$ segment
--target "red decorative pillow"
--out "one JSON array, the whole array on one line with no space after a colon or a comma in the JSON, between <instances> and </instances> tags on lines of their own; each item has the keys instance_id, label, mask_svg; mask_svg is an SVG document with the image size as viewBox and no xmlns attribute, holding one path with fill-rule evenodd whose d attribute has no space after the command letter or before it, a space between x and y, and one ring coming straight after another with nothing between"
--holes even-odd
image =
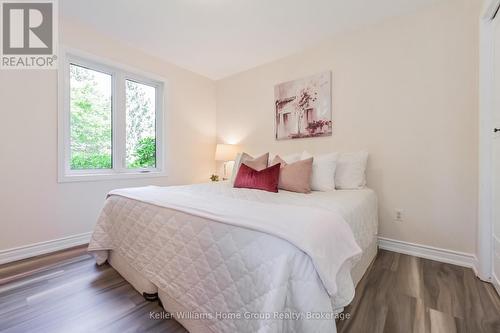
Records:
<instances>
[{"instance_id":1,"label":"red decorative pillow","mask_svg":"<svg viewBox=\"0 0 500 333\"><path fill-rule=\"evenodd\" d=\"M271 192L278 192L278 188L280 169L280 164L275 165L259 171L253 169L243 163L242 163L238 171L234 184L234 188L244 188L257 189L266 191Z\"/></svg>"}]
</instances>

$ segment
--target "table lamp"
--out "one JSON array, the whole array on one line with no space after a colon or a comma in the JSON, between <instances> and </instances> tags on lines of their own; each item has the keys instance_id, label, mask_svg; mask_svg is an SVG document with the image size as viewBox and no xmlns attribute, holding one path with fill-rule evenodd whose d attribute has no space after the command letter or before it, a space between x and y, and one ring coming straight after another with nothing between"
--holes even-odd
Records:
<instances>
[{"instance_id":1,"label":"table lamp","mask_svg":"<svg viewBox=\"0 0 500 333\"><path fill-rule=\"evenodd\" d=\"M239 150L237 145L225 144L217 144L216 148L215 159L217 161L225 162L224 163L224 169L223 180L227 180L227 173L226 168L227 162L232 161L234 161Z\"/></svg>"}]
</instances>

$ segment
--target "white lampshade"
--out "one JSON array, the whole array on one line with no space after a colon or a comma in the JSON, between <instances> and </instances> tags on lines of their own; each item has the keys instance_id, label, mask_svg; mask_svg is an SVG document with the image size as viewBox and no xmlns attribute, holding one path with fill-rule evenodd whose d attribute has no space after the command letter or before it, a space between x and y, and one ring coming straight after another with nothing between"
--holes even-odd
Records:
<instances>
[{"instance_id":1,"label":"white lampshade","mask_svg":"<svg viewBox=\"0 0 500 333\"><path fill-rule=\"evenodd\" d=\"M233 161L235 158L237 154L239 149L237 145L225 144L217 144L216 149L215 160L218 161Z\"/></svg>"}]
</instances>

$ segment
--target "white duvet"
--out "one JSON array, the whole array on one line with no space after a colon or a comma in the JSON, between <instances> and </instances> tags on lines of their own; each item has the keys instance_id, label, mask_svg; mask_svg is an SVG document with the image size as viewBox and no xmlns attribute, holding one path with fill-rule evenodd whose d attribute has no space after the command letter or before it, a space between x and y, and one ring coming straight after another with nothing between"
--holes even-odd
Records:
<instances>
[{"instance_id":1,"label":"white duvet","mask_svg":"<svg viewBox=\"0 0 500 333\"><path fill-rule=\"evenodd\" d=\"M261 191L237 189L222 185L199 185L168 187L149 187L117 190L111 192L96 227L89 247L89 251L97 251L98 262L106 261L106 250L119 251L132 266L188 310L203 315L207 327L214 332L331 332L335 330L335 323L331 316L332 311L347 304L353 297L354 289L350 275L352 264L361 251L343 217L333 204L328 209L303 205L282 204L271 200L283 194L266 193L270 200L252 200L252 192L261 195Z\"/></svg>"}]
</instances>

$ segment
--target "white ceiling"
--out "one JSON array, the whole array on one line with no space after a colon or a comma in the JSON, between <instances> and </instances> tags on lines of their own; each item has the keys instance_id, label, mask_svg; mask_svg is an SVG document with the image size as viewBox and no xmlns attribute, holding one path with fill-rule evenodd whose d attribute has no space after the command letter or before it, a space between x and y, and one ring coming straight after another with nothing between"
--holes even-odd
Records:
<instances>
[{"instance_id":1,"label":"white ceiling","mask_svg":"<svg viewBox=\"0 0 500 333\"><path fill-rule=\"evenodd\" d=\"M337 33L363 25L374 23L386 18L411 12L442 0L141 0L64 0L59 2L63 16L91 25L105 34L139 48L146 52L213 79L219 79L289 55L311 46Z\"/></svg>"}]
</instances>

